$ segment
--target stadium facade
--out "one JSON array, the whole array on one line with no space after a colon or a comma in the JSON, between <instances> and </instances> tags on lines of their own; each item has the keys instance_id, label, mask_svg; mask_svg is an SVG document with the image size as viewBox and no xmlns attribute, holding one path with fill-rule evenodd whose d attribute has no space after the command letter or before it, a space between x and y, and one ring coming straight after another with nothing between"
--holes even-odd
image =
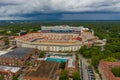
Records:
<instances>
[{"instance_id":1,"label":"stadium facade","mask_svg":"<svg viewBox=\"0 0 120 80\"><path fill-rule=\"evenodd\" d=\"M83 45L84 42L91 39L94 39L94 35L90 32L88 28L85 28L81 26L82 27L78 27L62 26L42 26L41 29L41 31L36 33L29 33L25 35L21 36L19 36L15 38L17 46L20 47L25 47L36 48L40 50L49 51L75 51L79 49L80 49L81 45Z\"/></svg>"}]
</instances>

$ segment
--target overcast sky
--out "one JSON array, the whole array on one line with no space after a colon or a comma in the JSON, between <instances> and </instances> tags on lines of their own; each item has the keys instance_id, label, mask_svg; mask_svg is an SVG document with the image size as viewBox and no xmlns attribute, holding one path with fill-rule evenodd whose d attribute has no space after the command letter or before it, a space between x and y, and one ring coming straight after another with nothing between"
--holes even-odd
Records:
<instances>
[{"instance_id":1,"label":"overcast sky","mask_svg":"<svg viewBox=\"0 0 120 80\"><path fill-rule=\"evenodd\" d=\"M0 20L120 20L120 0L0 0Z\"/></svg>"}]
</instances>

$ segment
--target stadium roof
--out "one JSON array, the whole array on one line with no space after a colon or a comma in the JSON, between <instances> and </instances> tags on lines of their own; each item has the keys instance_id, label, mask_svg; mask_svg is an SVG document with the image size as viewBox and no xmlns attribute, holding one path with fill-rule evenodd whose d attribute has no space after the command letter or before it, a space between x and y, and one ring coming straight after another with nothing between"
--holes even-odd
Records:
<instances>
[{"instance_id":1,"label":"stadium roof","mask_svg":"<svg viewBox=\"0 0 120 80\"><path fill-rule=\"evenodd\" d=\"M23 48L19 47L21 48L17 48L12 51L9 52L0 56L0 57L5 58L22 58L26 55L30 53L30 52L34 50L34 48Z\"/></svg>"}]
</instances>

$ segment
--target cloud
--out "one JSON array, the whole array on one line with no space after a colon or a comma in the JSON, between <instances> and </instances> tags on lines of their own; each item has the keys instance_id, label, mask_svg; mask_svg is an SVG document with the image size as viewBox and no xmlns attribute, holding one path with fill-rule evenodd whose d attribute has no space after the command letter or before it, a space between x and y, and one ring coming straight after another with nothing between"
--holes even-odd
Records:
<instances>
[{"instance_id":1,"label":"cloud","mask_svg":"<svg viewBox=\"0 0 120 80\"><path fill-rule=\"evenodd\" d=\"M31 21L31 18L27 18L15 16L2 16L4 17L0 17L0 20L26 20L30 19Z\"/></svg>"},{"instance_id":2,"label":"cloud","mask_svg":"<svg viewBox=\"0 0 120 80\"><path fill-rule=\"evenodd\" d=\"M86 13L82 14L64 14L61 16L61 20L119 20L120 18L120 14L112 13L112 14L98 13L100 14L96 13L88 14L89 13Z\"/></svg>"},{"instance_id":3,"label":"cloud","mask_svg":"<svg viewBox=\"0 0 120 80\"><path fill-rule=\"evenodd\" d=\"M106 13L107 11L110 12L120 12L120 0L0 0L0 18L3 17L9 17L14 16L19 17L17 16L26 14L39 13L54 13L58 12L56 13L63 12L96 12L94 11L103 12L105 11Z\"/></svg>"}]
</instances>

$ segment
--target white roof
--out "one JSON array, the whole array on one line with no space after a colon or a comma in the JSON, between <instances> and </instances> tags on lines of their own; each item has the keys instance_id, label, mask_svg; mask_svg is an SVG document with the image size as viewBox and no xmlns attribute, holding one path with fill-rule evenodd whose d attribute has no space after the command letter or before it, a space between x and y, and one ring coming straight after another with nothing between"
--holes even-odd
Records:
<instances>
[{"instance_id":1,"label":"white roof","mask_svg":"<svg viewBox=\"0 0 120 80\"><path fill-rule=\"evenodd\" d=\"M74 53L72 56L73 61L74 60L76 60L76 57Z\"/></svg>"},{"instance_id":2,"label":"white roof","mask_svg":"<svg viewBox=\"0 0 120 80\"><path fill-rule=\"evenodd\" d=\"M68 67L73 68L75 68L75 60L71 59L69 59L68 62Z\"/></svg>"},{"instance_id":3,"label":"white roof","mask_svg":"<svg viewBox=\"0 0 120 80\"><path fill-rule=\"evenodd\" d=\"M75 68L75 65L76 57L74 53L72 56L68 61L68 67Z\"/></svg>"},{"instance_id":4,"label":"white roof","mask_svg":"<svg viewBox=\"0 0 120 80\"><path fill-rule=\"evenodd\" d=\"M10 51L0 51L0 56L5 54L9 52Z\"/></svg>"},{"instance_id":5,"label":"white roof","mask_svg":"<svg viewBox=\"0 0 120 80\"><path fill-rule=\"evenodd\" d=\"M8 70L12 72L13 73L19 72L18 71L22 68L18 67L14 67L4 66L0 66L0 70L6 70L4 71Z\"/></svg>"},{"instance_id":6,"label":"white roof","mask_svg":"<svg viewBox=\"0 0 120 80\"><path fill-rule=\"evenodd\" d=\"M46 58L37 58L37 60L46 60Z\"/></svg>"}]
</instances>

